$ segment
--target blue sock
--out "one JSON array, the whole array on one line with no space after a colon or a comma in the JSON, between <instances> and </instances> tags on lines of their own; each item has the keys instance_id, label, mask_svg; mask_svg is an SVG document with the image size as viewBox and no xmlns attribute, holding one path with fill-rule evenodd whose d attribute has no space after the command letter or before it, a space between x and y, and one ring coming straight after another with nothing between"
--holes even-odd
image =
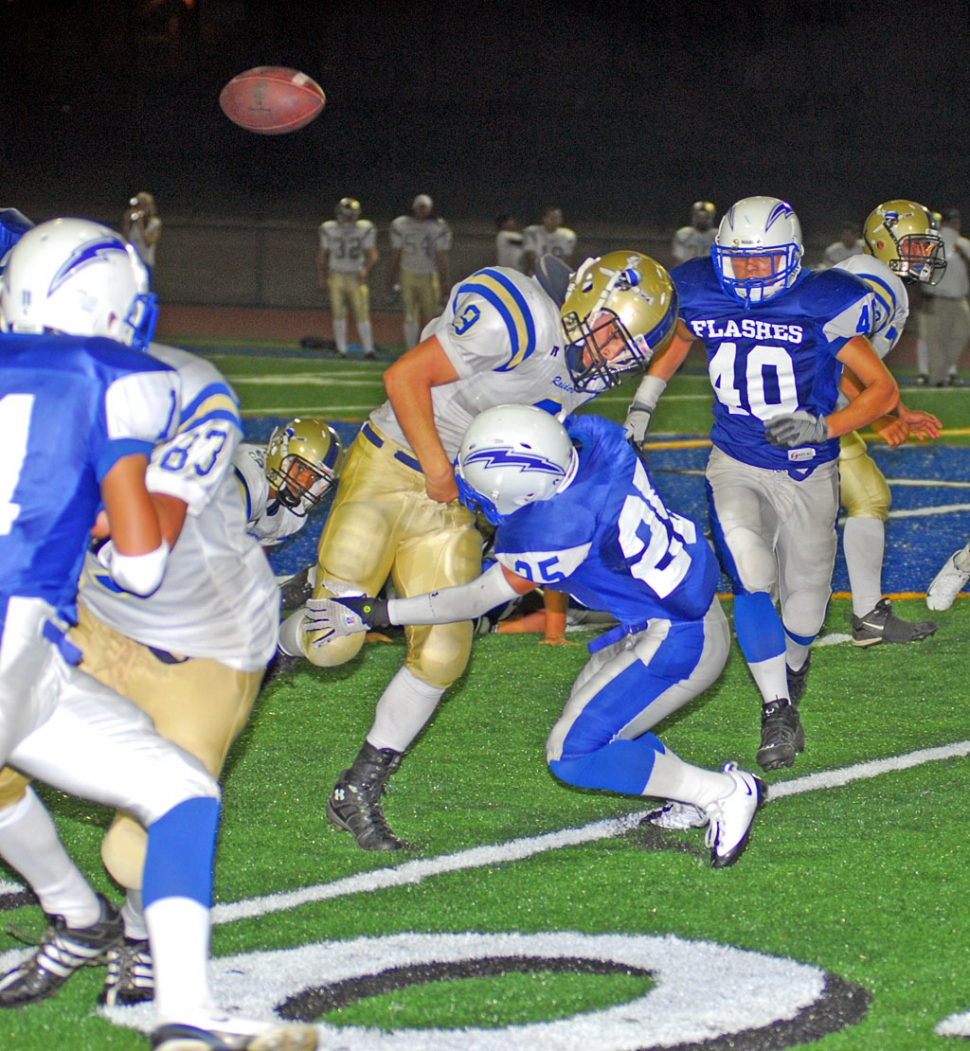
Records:
<instances>
[{"instance_id":1,"label":"blue sock","mask_svg":"<svg viewBox=\"0 0 970 1051\"><path fill-rule=\"evenodd\" d=\"M171 897L184 897L198 902L207 908L211 906L213 861L219 817L219 802L215 798L195 797L178 804L148 827L148 843L143 875L142 898L146 908L159 899Z\"/></svg>"},{"instance_id":2,"label":"blue sock","mask_svg":"<svg viewBox=\"0 0 970 1051\"><path fill-rule=\"evenodd\" d=\"M734 623L739 645L746 660L751 665L785 653L785 632L780 618L768 593L758 592L751 594L736 594L734 600Z\"/></svg>"}]
</instances>

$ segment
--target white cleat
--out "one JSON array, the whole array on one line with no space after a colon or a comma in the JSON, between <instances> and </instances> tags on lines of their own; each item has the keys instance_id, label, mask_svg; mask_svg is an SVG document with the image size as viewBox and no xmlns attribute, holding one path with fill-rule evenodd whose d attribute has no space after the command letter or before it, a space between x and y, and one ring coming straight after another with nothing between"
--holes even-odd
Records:
<instances>
[{"instance_id":1,"label":"white cleat","mask_svg":"<svg viewBox=\"0 0 970 1051\"><path fill-rule=\"evenodd\" d=\"M944 610L949 609L956 597L970 582L970 543L950 557L937 574L927 592L926 604L930 610Z\"/></svg>"},{"instance_id":2,"label":"white cleat","mask_svg":"<svg viewBox=\"0 0 970 1051\"><path fill-rule=\"evenodd\" d=\"M706 807L709 823L705 844L711 851L711 865L717 868L727 867L735 863L744 851L757 810L767 795L767 789L759 778L749 772L741 770L732 762L724 763L723 771L734 780L734 787L732 791Z\"/></svg>"},{"instance_id":3,"label":"white cleat","mask_svg":"<svg viewBox=\"0 0 970 1051\"><path fill-rule=\"evenodd\" d=\"M662 807L647 814L643 821L659 829L671 831L682 831L706 826L709 820L707 813L700 808L693 804L674 801L668 801Z\"/></svg>"},{"instance_id":4,"label":"white cleat","mask_svg":"<svg viewBox=\"0 0 970 1051\"><path fill-rule=\"evenodd\" d=\"M198 1024L169 1023L156 1028L151 1035L152 1051L313 1051L317 1046L317 1033L315 1027L309 1025L257 1022L227 1017L196 1020Z\"/></svg>"}]
</instances>

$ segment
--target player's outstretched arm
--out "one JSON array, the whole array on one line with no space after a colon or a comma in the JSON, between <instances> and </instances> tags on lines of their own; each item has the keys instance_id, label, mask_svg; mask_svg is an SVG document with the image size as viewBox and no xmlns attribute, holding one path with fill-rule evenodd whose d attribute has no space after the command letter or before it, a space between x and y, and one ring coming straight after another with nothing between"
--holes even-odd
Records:
<instances>
[{"instance_id":1,"label":"player's outstretched arm","mask_svg":"<svg viewBox=\"0 0 970 1051\"><path fill-rule=\"evenodd\" d=\"M334 638L395 625L423 625L451 623L477 618L535 588L534 583L496 564L474 581L421 595L385 600L371 598L366 596L316 599L307 600L304 626L307 632L315 634L317 640L314 645L324 645Z\"/></svg>"},{"instance_id":2,"label":"player's outstretched arm","mask_svg":"<svg viewBox=\"0 0 970 1051\"><path fill-rule=\"evenodd\" d=\"M666 349L652 361L646 375L641 380L624 422L627 439L637 446L644 442L653 414L667 384L686 358L694 339L693 334L683 321L679 320L673 339Z\"/></svg>"},{"instance_id":3,"label":"player's outstretched arm","mask_svg":"<svg viewBox=\"0 0 970 1051\"><path fill-rule=\"evenodd\" d=\"M456 381L459 377L437 338L432 336L403 355L384 373L384 385L397 419L422 468L429 498L447 504L458 497L452 464L443 447L435 426L431 391L433 387Z\"/></svg>"}]
</instances>

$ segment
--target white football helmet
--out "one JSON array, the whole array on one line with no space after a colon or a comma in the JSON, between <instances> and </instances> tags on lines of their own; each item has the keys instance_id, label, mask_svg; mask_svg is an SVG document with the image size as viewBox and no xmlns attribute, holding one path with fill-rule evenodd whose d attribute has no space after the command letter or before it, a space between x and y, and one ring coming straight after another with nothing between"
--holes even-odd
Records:
<instances>
[{"instance_id":1,"label":"white football helmet","mask_svg":"<svg viewBox=\"0 0 970 1051\"><path fill-rule=\"evenodd\" d=\"M743 199L732 206L722 219L711 251L717 276L724 291L745 302L761 302L791 287L799 274L804 250L799 220L789 204L774 197L755 196Z\"/></svg>"},{"instance_id":2,"label":"white football helmet","mask_svg":"<svg viewBox=\"0 0 970 1051\"><path fill-rule=\"evenodd\" d=\"M0 327L5 331L40 333L49 331L80 336L105 336L141 350L148 346L157 320L156 297L150 293L149 274L134 248L112 229L84 219L62 218L43 223L26 232L10 253L0 281Z\"/></svg>"},{"instance_id":3,"label":"white football helmet","mask_svg":"<svg viewBox=\"0 0 970 1051\"><path fill-rule=\"evenodd\" d=\"M456 479L461 500L472 510L481 511L491 524L499 525L518 509L536 501L544 501L565 490L575 476L579 464L578 454L565 429L556 417L534 406L518 405L502 405L485 410L470 425L463 439L456 462Z\"/></svg>"}]
</instances>

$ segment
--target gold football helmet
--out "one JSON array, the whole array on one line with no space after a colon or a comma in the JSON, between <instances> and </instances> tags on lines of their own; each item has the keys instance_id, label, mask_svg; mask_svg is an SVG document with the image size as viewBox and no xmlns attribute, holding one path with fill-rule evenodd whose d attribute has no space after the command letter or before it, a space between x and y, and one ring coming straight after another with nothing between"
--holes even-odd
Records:
<instances>
[{"instance_id":1,"label":"gold football helmet","mask_svg":"<svg viewBox=\"0 0 970 1051\"><path fill-rule=\"evenodd\" d=\"M879 205L866 219L863 232L864 252L887 264L900 278L935 285L946 269L945 247L940 236L934 227L932 215L927 208L913 201L898 199Z\"/></svg>"},{"instance_id":2,"label":"gold football helmet","mask_svg":"<svg viewBox=\"0 0 970 1051\"><path fill-rule=\"evenodd\" d=\"M303 515L314 509L339 476L344 454L339 437L333 428L320 418L296 419L273 430L265 454L265 474L281 503L296 514Z\"/></svg>"},{"instance_id":3,"label":"gold football helmet","mask_svg":"<svg viewBox=\"0 0 970 1051\"><path fill-rule=\"evenodd\" d=\"M336 207L336 219L348 222L353 222L360 218L362 209L360 203L355 199L349 197L341 198Z\"/></svg>"},{"instance_id":4,"label":"gold football helmet","mask_svg":"<svg viewBox=\"0 0 970 1051\"><path fill-rule=\"evenodd\" d=\"M679 301L675 286L665 269L651 258L632 251L616 251L598 258L587 259L571 277L561 311L562 322L566 340L566 361L577 391L601 391L620 384L627 373L644 369L655 354L664 347L672 336L677 322Z\"/></svg>"}]
</instances>

